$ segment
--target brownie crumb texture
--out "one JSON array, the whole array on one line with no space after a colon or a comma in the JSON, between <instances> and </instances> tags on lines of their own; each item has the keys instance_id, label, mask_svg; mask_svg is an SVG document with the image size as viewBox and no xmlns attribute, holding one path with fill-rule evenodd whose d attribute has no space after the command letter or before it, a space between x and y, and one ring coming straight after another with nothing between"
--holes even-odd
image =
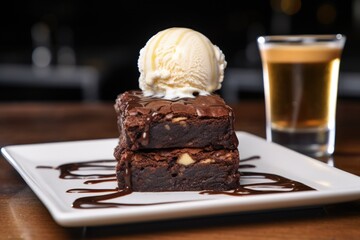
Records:
<instances>
[{"instance_id":1,"label":"brownie crumb texture","mask_svg":"<svg viewBox=\"0 0 360 240\"><path fill-rule=\"evenodd\" d=\"M141 91L130 91L119 95L114 106L117 114L119 133L119 145L115 148L114 155L117 161L116 172L119 189L129 188L133 191L146 192L173 191L192 191L211 190L222 191L238 188L240 175L238 171L239 163L238 141L233 127L234 115L232 110L218 95L198 96L194 98L185 98L174 100L166 100L161 98L145 97Z\"/></svg>"}]
</instances>

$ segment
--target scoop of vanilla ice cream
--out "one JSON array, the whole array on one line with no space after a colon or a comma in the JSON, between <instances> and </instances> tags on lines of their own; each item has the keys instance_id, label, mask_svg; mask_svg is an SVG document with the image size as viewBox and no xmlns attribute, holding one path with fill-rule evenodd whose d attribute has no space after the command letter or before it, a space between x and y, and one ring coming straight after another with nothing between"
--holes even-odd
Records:
<instances>
[{"instance_id":1,"label":"scoop of vanilla ice cream","mask_svg":"<svg viewBox=\"0 0 360 240\"><path fill-rule=\"evenodd\" d=\"M140 73L139 82L139 86L145 96L154 96L169 99L188 97L194 97L194 94L207 95L216 90L220 89L224 77L224 73L227 63L224 55L221 50L202 34L189 28L170 28L159 32L148 40L146 44L140 51L138 62L138 68Z\"/></svg>"}]
</instances>

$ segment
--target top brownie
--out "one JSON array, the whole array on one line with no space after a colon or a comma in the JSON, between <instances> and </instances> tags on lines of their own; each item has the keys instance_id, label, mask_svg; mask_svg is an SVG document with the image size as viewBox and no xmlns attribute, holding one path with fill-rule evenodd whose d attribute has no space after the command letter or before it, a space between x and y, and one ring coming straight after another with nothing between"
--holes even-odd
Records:
<instances>
[{"instance_id":1,"label":"top brownie","mask_svg":"<svg viewBox=\"0 0 360 240\"><path fill-rule=\"evenodd\" d=\"M214 94L205 96L197 96L193 98L181 98L173 100L167 100L162 98L150 97L144 96L141 91L128 91L118 96L114 107L117 114L118 122L118 126L120 134L119 143L120 148L133 150L146 149L177 148L202 148L217 149L221 148L234 149L238 147L238 141L234 131L234 116L232 108L225 104L224 100L219 96Z\"/></svg>"}]
</instances>

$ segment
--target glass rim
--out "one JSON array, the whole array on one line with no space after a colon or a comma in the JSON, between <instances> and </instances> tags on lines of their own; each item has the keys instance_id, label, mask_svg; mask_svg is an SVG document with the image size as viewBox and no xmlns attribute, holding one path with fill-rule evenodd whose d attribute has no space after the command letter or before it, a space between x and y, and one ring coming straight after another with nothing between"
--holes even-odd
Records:
<instances>
[{"instance_id":1,"label":"glass rim","mask_svg":"<svg viewBox=\"0 0 360 240\"><path fill-rule=\"evenodd\" d=\"M269 35L259 36L257 39L258 44L285 44L294 45L301 44L301 45L321 43L344 43L347 37L343 34L304 34L302 35Z\"/></svg>"}]
</instances>

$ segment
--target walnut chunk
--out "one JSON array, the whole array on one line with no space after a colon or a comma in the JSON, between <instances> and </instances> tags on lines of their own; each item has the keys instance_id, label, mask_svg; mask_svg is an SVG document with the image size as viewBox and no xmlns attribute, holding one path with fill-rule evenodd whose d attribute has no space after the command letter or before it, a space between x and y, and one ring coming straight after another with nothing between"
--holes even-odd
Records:
<instances>
[{"instance_id":1,"label":"walnut chunk","mask_svg":"<svg viewBox=\"0 0 360 240\"><path fill-rule=\"evenodd\" d=\"M177 163L183 165L187 166L194 163L196 161L194 160L193 160L191 156L187 153L183 153L185 154L180 155L178 159L177 158Z\"/></svg>"},{"instance_id":2,"label":"walnut chunk","mask_svg":"<svg viewBox=\"0 0 360 240\"><path fill-rule=\"evenodd\" d=\"M173 118L172 121L173 123L178 122L179 122L183 121L187 119L186 117L175 117L177 118Z\"/></svg>"},{"instance_id":3,"label":"walnut chunk","mask_svg":"<svg viewBox=\"0 0 360 240\"><path fill-rule=\"evenodd\" d=\"M207 164L209 163L213 163L216 161L213 159L208 158L208 159L201 160L201 163Z\"/></svg>"}]
</instances>

